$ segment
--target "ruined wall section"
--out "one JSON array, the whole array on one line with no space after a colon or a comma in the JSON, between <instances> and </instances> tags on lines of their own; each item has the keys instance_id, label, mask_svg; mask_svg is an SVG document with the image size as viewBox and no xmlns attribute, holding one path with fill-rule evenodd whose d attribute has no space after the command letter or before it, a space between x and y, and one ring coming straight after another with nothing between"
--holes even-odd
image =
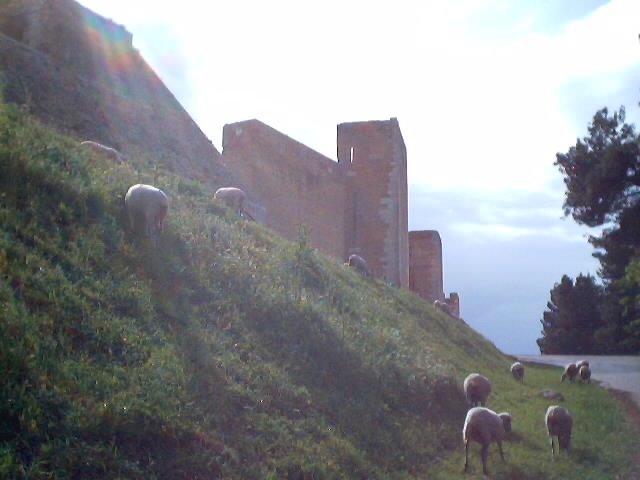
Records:
<instances>
[{"instance_id":1,"label":"ruined wall section","mask_svg":"<svg viewBox=\"0 0 640 480\"><path fill-rule=\"evenodd\" d=\"M442 243L438 231L432 230L409 231L409 252L410 276L409 289L430 302L440 301L446 305L449 313L455 317L460 318L460 301L458 293L453 292L446 298L443 286L443 266Z\"/></svg>"},{"instance_id":2,"label":"ruined wall section","mask_svg":"<svg viewBox=\"0 0 640 480\"><path fill-rule=\"evenodd\" d=\"M389 120L346 123L338 125L338 160L348 177L346 210L347 228L345 235L345 249L347 254L357 253L366 259L374 275L402 288L409 287L407 199L406 149L396 118Z\"/></svg>"},{"instance_id":3,"label":"ruined wall section","mask_svg":"<svg viewBox=\"0 0 640 480\"><path fill-rule=\"evenodd\" d=\"M226 125L223 132L223 162L237 175L239 186L260 204L251 208L250 214L288 239L295 240L298 236L298 229L303 224L310 228L310 242L313 247L337 259L344 259L344 210L346 187L346 178L336 162L285 135L257 120L250 120Z\"/></svg>"},{"instance_id":4,"label":"ruined wall section","mask_svg":"<svg viewBox=\"0 0 640 480\"><path fill-rule=\"evenodd\" d=\"M439 233L434 230L427 230L423 231L413 231L409 232L409 247L410 279L409 286L410 290L416 293L430 302L438 301L445 301L445 297L443 285L442 243Z\"/></svg>"},{"instance_id":5,"label":"ruined wall section","mask_svg":"<svg viewBox=\"0 0 640 480\"><path fill-rule=\"evenodd\" d=\"M8 101L21 104L46 124L82 140L95 140L118 149L135 160L161 165L186 176L198 178L220 185L233 176L220 163L220 154L150 67L133 47L131 34L121 26L83 7L73 0L10 0L0 3L0 70L6 84L5 95Z\"/></svg>"},{"instance_id":6,"label":"ruined wall section","mask_svg":"<svg viewBox=\"0 0 640 480\"><path fill-rule=\"evenodd\" d=\"M460 318L460 302L458 293L452 292L448 298L444 298L448 308L451 315L455 317Z\"/></svg>"}]
</instances>

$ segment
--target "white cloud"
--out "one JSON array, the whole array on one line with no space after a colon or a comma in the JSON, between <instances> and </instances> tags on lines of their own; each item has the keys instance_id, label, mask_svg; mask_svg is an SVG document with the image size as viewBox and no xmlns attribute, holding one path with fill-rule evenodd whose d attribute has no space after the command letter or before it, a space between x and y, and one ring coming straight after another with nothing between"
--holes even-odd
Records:
<instances>
[{"instance_id":1,"label":"white cloud","mask_svg":"<svg viewBox=\"0 0 640 480\"><path fill-rule=\"evenodd\" d=\"M487 192L506 189L543 190L557 174L553 164L556 152L568 148L578 134L557 101L561 87L577 78L609 72L611 76L599 77L601 91L616 87L617 73L637 63L637 27L640 3L632 0L615 0L550 35L531 31L537 12L523 8L518 17L508 18L513 5L500 0L439 2L328 1L316 5L288 0L265 2L254 0L209 4L186 0L177 8L175 2L113 0L107 5L97 0L82 2L114 18L134 31L134 41L175 92L182 92L180 99L219 149L223 124L256 117L333 159L335 155L335 125L339 122L398 117L408 147L410 180L437 189L464 188ZM489 14L505 20L500 44L487 36L482 23ZM180 55L182 62L174 66L166 59ZM180 89L179 77L186 84Z\"/></svg>"}]
</instances>

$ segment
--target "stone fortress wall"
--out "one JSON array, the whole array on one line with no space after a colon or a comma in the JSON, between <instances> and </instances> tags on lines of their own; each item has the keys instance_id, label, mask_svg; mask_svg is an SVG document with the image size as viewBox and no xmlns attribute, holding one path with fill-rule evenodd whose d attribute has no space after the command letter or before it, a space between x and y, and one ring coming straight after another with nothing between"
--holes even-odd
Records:
<instances>
[{"instance_id":1,"label":"stone fortress wall","mask_svg":"<svg viewBox=\"0 0 640 480\"><path fill-rule=\"evenodd\" d=\"M82 140L94 140L117 149L134 160L145 159L188 177L198 179L213 186L236 185L248 191L250 215L287 238L296 239L300 225L309 226L311 246L340 261L345 261L350 253L358 253L367 260L374 275L393 285L412 290L430 301L447 300L452 313L459 317L459 300L456 293L446 300L443 293L442 245L437 232L408 232L407 152L397 119L344 123L337 126L337 161L326 157L255 119L224 126L222 155L214 146L133 46L131 34L122 26L83 7L73 0L6 0L0 4L0 67L7 100L21 105L46 124Z\"/></svg>"},{"instance_id":2,"label":"stone fortress wall","mask_svg":"<svg viewBox=\"0 0 640 480\"><path fill-rule=\"evenodd\" d=\"M346 179L339 164L257 120L250 120L224 126L223 134L223 160L228 168L234 171L239 179L239 186L252 194L252 200L247 208L254 219L272 228L288 239L295 240L298 236L298 229L303 224L309 227L311 245L326 254L341 259L344 255L345 216L342 212L346 201Z\"/></svg>"},{"instance_id":3,"label":"stone fortress wall","mask_svg":"<svg viewBox=\"0 0 640 480\"><path fill-rule=\"evenodd\" d=\"M223 163L237 175L241 187L253 193L260 202L252 216L292 240L297 237L299 225L306 224L311 230L311 245L338 260L346 260L350 254L357 253L366 259L374 276L401 287L409 288L406 152L397 119L385 121L345 123L338 126L338 162L328 158L257 120L252 120L226 125L223 134Z\"/></svg>"},{"instance_id":4,"label":"stone fortress wall","mask_svg":"<svg viewBox=\"0 0 640 480\"><path fill-rule=\"evenodd\" d=\"M168 169L195 178L223 179L232 175L224 170L219 160L221 155L132 45L132 36L124 27L89 10L72 0L6 0L0 3L0 62L7 100L23 105L43 122L63 132L84 140L94 140L113 147L132 157L152 159Z\"/></svg>"}]
</instances>

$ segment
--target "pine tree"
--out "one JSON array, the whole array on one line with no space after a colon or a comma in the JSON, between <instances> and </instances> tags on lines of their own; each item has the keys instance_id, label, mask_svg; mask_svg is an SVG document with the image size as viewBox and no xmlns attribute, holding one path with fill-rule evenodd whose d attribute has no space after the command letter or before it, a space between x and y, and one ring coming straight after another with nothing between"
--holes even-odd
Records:
<instances>
[{"instance_id":1,"label":"pine tree","mask_svg":"<svg viewBox=\"0 0 640 480\"><path fill-rule=\"evenodd\" d=\"M595 332L603 326L600 310L603 292L602 287L596 283L593 276L580 274L575 281L565 274L550 292L550 300L547 305L548 310L543 313L542 326L542 337L536 340L542 354L580 354L599 353L598 347L593 341Z\"/></svg>"},{"instance_id":2,"label":"pine tree","mask_svg":"<svg viewBox=\"0 0 640 480\"><path fill-rule=\"evenodd\" d=\"M640 353L640 329L638 299L640 287L633 265L640 260L640 140L633 126L625 123L625 109L622 107L610 117L605 107L596 113L589 127L589 136L580 140L565 154L557 154L555 164L564 176L566 188L564 205L565 215L571 214L576 222L593 227L605 226L600 236L590 236L589 241L595 248L594 256L600 261L599 275L606 289L599 311L602 317L602 326L594 332L594 349L614 353Z\"/></svg>"}]
</instances>

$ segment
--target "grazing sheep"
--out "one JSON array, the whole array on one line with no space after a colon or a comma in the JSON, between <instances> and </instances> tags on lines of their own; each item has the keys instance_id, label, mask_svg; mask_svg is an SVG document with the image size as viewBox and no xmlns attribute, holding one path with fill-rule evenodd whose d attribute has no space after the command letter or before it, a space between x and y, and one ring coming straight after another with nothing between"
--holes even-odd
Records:
<instances>
[{"instance_id":1,"label":"grazing sheep","mask_svg":"<svg viewBox=\"0 0 640 480\"><path fill-rule=\"evenodd\" d=\"M242 216L244 203L246 198L246 194L242 189L235 187L224 187L217 189L214 195L214 199L222 200L227 206L231 208L235 211Z\"/></svg>"},{"instance_id":2,"label":"grazing sheep","mask_svg":"<svg viewBox=\"0 0 640 480\"><path fill-rule=\"evenodd\" d=\"M463 385L464 392L467 400L472 407L480 406L484 406L491 392L491 382L484 376L477 373L472 373L465 378Z\"/></svg>"},{"instance_id":3,"label":"grazing sheep","mask_svg":"<svg viewBox=\"0 0 640 480\"><path fill-rule=\"evenodd\" d=\"M582 365L579 369L579 374L581 382L585 382L590 383L591 373L590 367L587 365Z\"/></svg>"},{"instance_id":4,"label":"grazing sheep","mask_svg":"<svg viewBox=\"0 0 640 480\"><path fill-rule=\"evenodd\" d=\"M519 362L516 362L511 365L511 372L515 380L519 381L519 382L523 383L524 373L525 375L525 369L524 365Z\"/></svg>"},{"instance_id":5,"label":"grazing sheep","mask_svg":"<svg viewBox=\"0 0 640 480\"><path fill-rule=\"evenodd\" d=\"M348 259L348 263L347 264L350 268L354 268L357 272L365 276L369 276L370 274L369 268L367 263L365 259L360 256L356 254L351 254Z\"/></svg>"},{"instance_id":6,"label":"grazing sheep","mask_svg":"<svg viewBox=\"0 0 640 480\"><path fill-rule=\"evenodd\" d=\"M553 405L548 407L545 417L545 421L547 428L548 435L550 439L552 454L552 459L555 454L553 436L557 437L558 449L558 453L562 450L568 450L570 445L573 420L571 415L566 408L557 405Z\"/></svg>"},{"instance_id":7,"label":"grazing sheep","mask_svg":"<svg viewBox=\"0 0 640 480\"><path fill-rule=\"evenodd\" d=\"M502 448L502 441L507 433L511 432L511 426L512 418L510 414L505 412L498 414L488 408L482 407L475 407L470 409L467 413L463 429L463 438L465 449L465 460L464 471L467 472L468 464L468 454L469 444L472 440L481 444L481 456L483 467L483 474L487 474L487 461L489 445L493 442L497 442L502 460L504 461L504 456Z\"/></svg>"},{"instance_id":8,"label":"grazing sheep","mask_svg":"<svg viewBox=\"0 0 640 480\"><path fill-rule=\"evenodd\" d=\"M561 382L563 382L567 378L572 382L574 381L578 373L578 369L576 365L577 364L571 363L566 366L564 371L561 376Z\"/></svg>"},{"instance_id":9,"label":"grazing sheep","mask_svg":"<svg viewBox=\"0 0 640 480\"><path fill-rule=\"evenodd\" d=\"M96 153L105 155L106 157L119 163L123 163L125 159L123 155L117 150L111 147L106 146L94 141L84 141L80 143L81 146L90 148Z\"/></svg>"},{"instance_id":10,"label":"grazing sheep","mask_svg":"<svg viewBox=\"0 0 640 480\"><path fill-rule=\"evenodd\" d=\"M125 198L125 202L132 230L136 231L140 226L141 222L144 226L144 231L147 236L151 236L157 232L162 232L167 214L169 205L168 198L163 191L153 186L142 184L137 184L130 187L127 192Z\"/></svg>"},{"instance_id":11,"label":"grazing sheep","mask_svg":"<svg viewBox=\"0 0 640 480\"><path fill-rule=\"evenodd\" d=\"M579 370L581 366L585 366L589 367L590 365L589 361L587 360L581 360L577 362L576 361L576 366Z\"/></svg>"}]
</instances>

